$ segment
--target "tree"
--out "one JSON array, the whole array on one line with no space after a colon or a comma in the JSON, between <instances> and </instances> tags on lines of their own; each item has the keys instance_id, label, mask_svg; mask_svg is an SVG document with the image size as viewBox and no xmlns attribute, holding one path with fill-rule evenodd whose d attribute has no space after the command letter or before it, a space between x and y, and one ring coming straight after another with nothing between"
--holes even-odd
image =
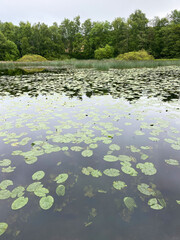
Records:
<instances>
[{"instance_id":1,"label":"tree","mask_svg":"<svg viewBox=\"0 0 180 240\"><path fill-rule=\"evenodd\" d=\"M136 51L147 48L146 47L146 32L148 21L148 20L143 12L140 11L142 10L136 10L135 13L131 14L128 19L129 31L129 32L128 51Z\"/></svg>"},{"instance_id":2,"label":"tree","mask_svg":"<svg viewBox=\"0 0 180 240\"><path fill-rule=\"evenodd\" d=\"M0 32L0 60L6 60L4 61L12 60L16 60L18 58L19 54L19 52L15 43L9 40L4 36L2 32Z\"/></svg>"},{"instance_id":3,"label":"tree","mask_svg":"<svg viewBox=\"0 0 180 240\"><path fill-rule=\"evenodd\" d=\"M112 47L107 44L104 48L99 48L96 50L95 51L95 58L100 60L101 59L111 58L113 57L114 49L113 47Z\"/></svg>"},{"instance_id":4,"label":"tree","mask_svg":"<svg viewBox=\"0 0 180 240\"><path fill-rule=\"evenodd\" d=\"M127 52L128 50L128 26L124 19L120 18L116 18L112 23L112 29L113 27L112 33L113 41L112 39L112 44L114 47L115 51L115 55L117 55L121 53Z\"/></svg>"}]
</instances>

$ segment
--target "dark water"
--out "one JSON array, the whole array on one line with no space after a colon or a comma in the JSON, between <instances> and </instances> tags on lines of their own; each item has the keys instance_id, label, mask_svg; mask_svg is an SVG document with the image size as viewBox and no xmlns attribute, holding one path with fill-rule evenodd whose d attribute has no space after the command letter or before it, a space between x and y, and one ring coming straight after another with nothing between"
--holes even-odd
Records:
<instances>
[{"instance_id":1,"label":"dark water","mask_svg":"<svg viewBox=\"0 0 180 240\"><path fill-rule=\"evenodd\" d=\"M101 240L153 240L180 240L180 206L176 200L180 200L180 104L179 96L180 84L180 69L175 67L166 68L129 70L111 70L107 72L98 72L94 70L70 70L66 72L51 72L16 75L5 73L0 77L0 160L7 159L11 160L11 167L17 167L11 172L4 172L3 168L8 168L1 166L0 182L7 179L12 180L14 184L6 188L11 191L18 186L25 187L24 196L28 198L28 203L19 210L11 210L12 203L17 197L0 200L0 222L6 222L8 226L7 230L0 238L4 240L32 240L90 240L94 239ZM52 207L46 211L41 208L39 202L41 198L27 191L28 184L33 183L32 176L38 170L44 170L45 176L40 181L54 199ZM104 160L105 155L111 155L115 156L124 155L131 157L131 167L137 172L137 176L132 176L122 171L122 161L109 162ZM65 196L59 196L55 193L58 185L54 180L60 173L68 173L68 179L61 184L66 187ZM14 151L20 150L24 153L29 151L33 152L36 147L40 153L34 163L20 154L15 155ZM152 163L156 171L153 175L145 174L138 168L137 163ZM136 187L143 183L148 184L150 190L155 191L154 196L142 194ZM82 169L89 167L100 171L102 176L97 177L83 174ZM120 170L120 175L115 177L106 176L103 171L111 168ZM126 197L133 198L137 207L131 209L127 207L124 201ZM161 209L153 209L147 204L151 198L156 198ZM123 181L127 186L120 190L115 189L113 181ZM45 147L47 143L60 148L49 153ZM176 165L171 165L164 161L171 159L176 160ZM91 150L91 156L83 156L83 150ZM115 150L110 149L112 144L118 145L121 149ZM73 146L81 147L79 151L74 151ZM147 160L142 160L143 154L147 154ZM144 150L142 146L149 146ZM38 145L37 141L42 141Z\"/></svg>"}]
</instances>

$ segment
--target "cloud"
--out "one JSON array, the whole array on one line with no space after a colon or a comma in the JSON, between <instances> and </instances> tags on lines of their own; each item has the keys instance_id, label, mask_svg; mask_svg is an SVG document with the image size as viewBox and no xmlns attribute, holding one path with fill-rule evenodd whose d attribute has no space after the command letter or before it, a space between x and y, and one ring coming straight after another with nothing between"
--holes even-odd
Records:
<instances>
[{"instance_id":1,"label":"cloud","mask_svg":"<svg viewBox=\"0 0 180 240\"><path fill-rule=\"evenodd\" d=\"M174 9L180 9L180 4L179 0L161 0L157 1L153 0L149 1L139 0L110 0L112 1L106 0L62 0L25 0L27 1L21 0L1 0L0 17L2 22L8 21L17 24L21 21L28 21L32 23L43 22L50 25L55 21L59 23L65 18L73 19L75 16L80 15L82 21L90 18L94 21L106 21L104 20L113 21L117 17L122 17L126 18L137 9L142 10L146 15L148 19L152 19L155 16L164 17Z\"/></svg>"}]
</instances>

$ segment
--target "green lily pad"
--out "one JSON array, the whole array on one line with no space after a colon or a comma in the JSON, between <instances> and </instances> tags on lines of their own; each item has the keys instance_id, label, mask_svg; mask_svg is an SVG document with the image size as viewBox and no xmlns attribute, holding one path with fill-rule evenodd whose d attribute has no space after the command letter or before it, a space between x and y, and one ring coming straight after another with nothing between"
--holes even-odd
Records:
<instances>
[{"instance_id":1,"label":"green lily pad","mask_svg":"<svg viewBox=\"0 0 180 240\"><path fill-rule=\"evenodd\" d=\"M11 193L9 190L3 189L5 190L0 190L0 200L8 199L10 197Z\"/></svg>"},{"instance_id":2,"label":"green lily pad","mask_svg":"<svg viewBox=\"0 0 180 240\"><path fill-rule=\"evenodd\" d=\"M110 168L111 169L107 169L103 171L104 174L111 177L116 177L120 175L120 171L118 169Z\"/></svg>"},{"instance_id":3,"label":"green lily pad","mask_svg":"<svg viewBox=\"0 0 180 240\"><path fill-rule=\"evenodd\" d=\"M50 196L44 197L42 197L39 202L40 206L43 210L47 210L51 208L54 202L54 198L53 197L49 195Z\"/></svg>"},{"instance_id":4,"label":"green lily pad","mask_svg":"<svg viewBox=\"0 0 180 240\"><path fill-rule=\"evenodd\" d=\"M65 194L65 186L63 185L59 185L56 189L56 194L59 196L64 196Z\"/></svg>"},{"instance_id":5,"label":"green lily pad","mask_svg":"<svg viewBox=\"0 0 180 240\"><path fill-rule=\"evenodd\" d=\"M132 167L125 164L121 167L121 169L123 172L132 176L137 176L138 174L138 172L133 168Z\"/></svg>"},{"instance_id":6,"label":"green lily pad","mask_svg":"<svg viewBox=\"0 0 180 240\"><path fill-rule=\"evenodd\" d=\"M4 234L8 227L8 224L3 222L0 222L0 236Z\"/></svg>"},{"instance_id":7,"label":"green lily pad","mask_svg":"<svg viewBox=\"0 0 180 240\"><path fill-rule=\"evenodd\" d=\"M110 150L115 151L116 149L116 151L120 150L120 146L119 146L116 144L111 144L109 147Z\"/></svg>"},{"instance_id":8,"label":"green lily pad","mask_svg":"<svg viewBox=\"0 0 180 240\"><path fill-rule=\"evenodd\" d=\"M151 188L150 187L148 184L142 183L138 185L137 188L139 191L145 195L149 196L152 195L154 196L156 194L154 190Z\"/></svg>"},{"instance_id":9,"label":"green lily pad","mask_svg":"<svg viewBox=\"0 0 180 240\"><path fill-rule=\"evenodd\" d=\"M12 180L5 180L1 182L0 185L0 189L5 189L9 186L14 184L13 183Z\"/></svg>"},{"instance_id":10,"label":"green lily pad","mask_svg":"<svg viewBox=\"0 0 180 240\"><path fill-rule=\"evenodd\" d=\"M41 183L42 182L35 182L31 184L27 187L26 191L27 190L29 192L34 192L38 187L43 186Z\"/></svg>"},{"instance_id":11,"label":"green lily pad","mask_svg":"<svg viewBox=\"0 0 180 240\"><path fill-rule=\"evenodd\" d=\"M81 153L83 157L91 157L93 155L93 151L91 150L87 150L89 149L82 151Z\"/></svg>"},{"instance_id":12,"label":"green lily pad","mask_svg":"<svg viewBox=\"0 0 180 240\"><path fill-rule=\"evenodd\" d=\"M180 164L179 163L177 160L171 159L167 159L169 160L165 160L165 161L167 164L176 166Z\"/></svg>"},{"instance_id":13,"label":"green lily pad","mask_svg":"<svg viewBox=\"0 0 180 240\"><path fill-rule=\"evenodd\" d=\"M120 181L114 181L113 183L113 187L118 190L120 190L128 186L124 183L126 182Z\"/></svg>"},{"instance_id":14,"label":"green lily pad","mask_svg":"<svg viewBox=\"0 0 180 240\"><path fill-rule=\"evenodd\" d=\"M118 157L117 157L113 155L105 155L103 159L108 162L114 162L118 160Z\"/></svg>"},{"instance_id":15,"label":"green lily pad","mask_svg":"<svg viewBox=\"0 0 180 240\"><path fill-rule=\"evenodd\" d=\"M157 199L155 198L153 198L148 201L148 205L153 209L155 210L159 210L163 209L163 206L159 204Z\"/></svg>"},{"instance_id":16,"label":"green lily pad","mask_svg":"<svg viewBox=\"0 0 180 240\"><path fill-rule=\"evenodd\" d=\"M146 163L139 163L136 165L136 169L137 168L141 169L142 173L144 173L146 175L152 175L156 174L157 171L155 167L154 168L154 164L149 162L144 162Z\"/></svg>"},{"instance_id":17,"label":"green lily pad","mask_svg":"<svg viewBox=\"0 0 180 240\"><path fill-rule=\"evenodd\" d=\"M40 180L45 176L45 172L43 171L39 171L35 172L32 176L32 179L35 180Z\"/></svg>"},{"instance_id":18,"label":"green lily pad","mask_svg":"<svg viewBox=\"0 0 180 240\"><path fill-rule=\"evenodd\" d=\"M22 197L24 194L25 188L23 186L19 186L15 188L14 188L11 193L11 198L20 197Z\"/></svg>"},{"instance_id":19,"label":"green lily pad","mask_svg":"<svg viewBox=\"0 0 180 240\"><path fill-rule=\"evenodd\" d=\"M136 208L137 208L137 206L133 198L129 197L125 197L123 200L126 207L131 211L135 210L133 209Z\"/></svg>"},{"instance_id":20,"label":"green lily pad","mask_svg":"<svg viewBox=\"0 0 180 240\"><path fill-rule=\"evenodd\" d=\"M10 167L2 168L2 172L7 173L13 172L14 171L16 167L14 167L8 166Z\"/></svg>"},{"instance_id":21,"label":"green lily pad","mask_svg":"<svg viewBox=\"0 0 180 240\"><path fill-rule=\"evenodd\" d=\"M58 182L56 183L61 183L65 182L68 178L68 174L67 173L63 173L61 174L60 174L56 177L54 181Z\"/></svg>"},{"instance_id":22,"label":"green lily pad","mask_svg":"<svg viewBox=\"0 0 180 240\"><path fill-rule=\"evenodd\" d=\"M0 161L0 166L5 167L9 166L11 164L11 160L7 159L4 159Z\"/></svg>"},{"instance_id":23,"label":"green lily pad","mask_svg":"<svg viewBox=\"0 0 180 240\"><path fill-rule=\"evenodd\" d=\"M90 167L84 168L86 167L82 168L82 173L86 175L90 175L93 170L94 169Z\"/></svg>"},{"instance_id":24,"label":"green lily pad","mask_svg":"<svg viewBox=\"0 0 180 240\"><path fill-rule=\"evenodd\" d=\"M34 194L39 197L45 197L46 195L47 193L48 195L49 191L48 189L43 187L41 185L35 189Z\"/></svg>"},{"instance_id":25,"label":"green lily pad","mask_svg":"<svg viewBox=\"0 0 180 240\"><path fill-rule=\"evenodd\" d=\"M12 210L17 210L25 206L28 202L28 197L22 197L24 196L17 198L12 204L11 206Z\"/></svg>"},{"instance_id":26,"label":"green lily pad","mask_svg":"<svg viewBox=\"0 0 180 240\"><path fill-rule=\"evenodd\" d=\"M91 171L91 175L94 177L98 178L98 177L102 176L102 174L99 170L93 169L93 171Z\"/></svg>"},{"instance_id":27,"label":"green lily pad","mask_svg":"<svg viewBox=\"0 0 180 240\"><path fill-rule=\"evenodd\" d=\"M128 162L132 161L132 158L126 155L119 155L118 158L120 161L128 161Z\"/></svg>"},{"instance_id":28,"label":"green lily pad","mask_svg":"<svg viewBox=\"0 0 180 240\"><path fill-rule=\"evenodd\" d=\"M180 200L176 200L177 203L180 204Z\"/></svg>"}]
</instances>

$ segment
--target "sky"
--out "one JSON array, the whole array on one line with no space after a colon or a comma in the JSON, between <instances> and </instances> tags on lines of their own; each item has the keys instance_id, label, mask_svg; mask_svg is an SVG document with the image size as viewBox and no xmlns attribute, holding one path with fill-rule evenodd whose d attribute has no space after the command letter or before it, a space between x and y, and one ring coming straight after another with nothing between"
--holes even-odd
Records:
<instances>
[{"instance_id":1,"label":"sky","mask_svg":"<svg viewBox=\"0 0 180 240\"><path fill-rule=\"evenodd\" d=\"M178 0L139 0L0 0L0 22L11 22L14 24L18 25L20 21L26 22L28 21L32 24L36 23L41 22L48 24L49 26L56 22L59 24L66 18L71 19L79 15L82 23L89 18L93 21L104 21L106 20L112 22L115 18L120 17L127 19L131 13L138 9L147 15L146 16L149 20L156 16L160 17L165 17L175 9L180 10L180 1Z\"/></svg>"}]
</instances>

